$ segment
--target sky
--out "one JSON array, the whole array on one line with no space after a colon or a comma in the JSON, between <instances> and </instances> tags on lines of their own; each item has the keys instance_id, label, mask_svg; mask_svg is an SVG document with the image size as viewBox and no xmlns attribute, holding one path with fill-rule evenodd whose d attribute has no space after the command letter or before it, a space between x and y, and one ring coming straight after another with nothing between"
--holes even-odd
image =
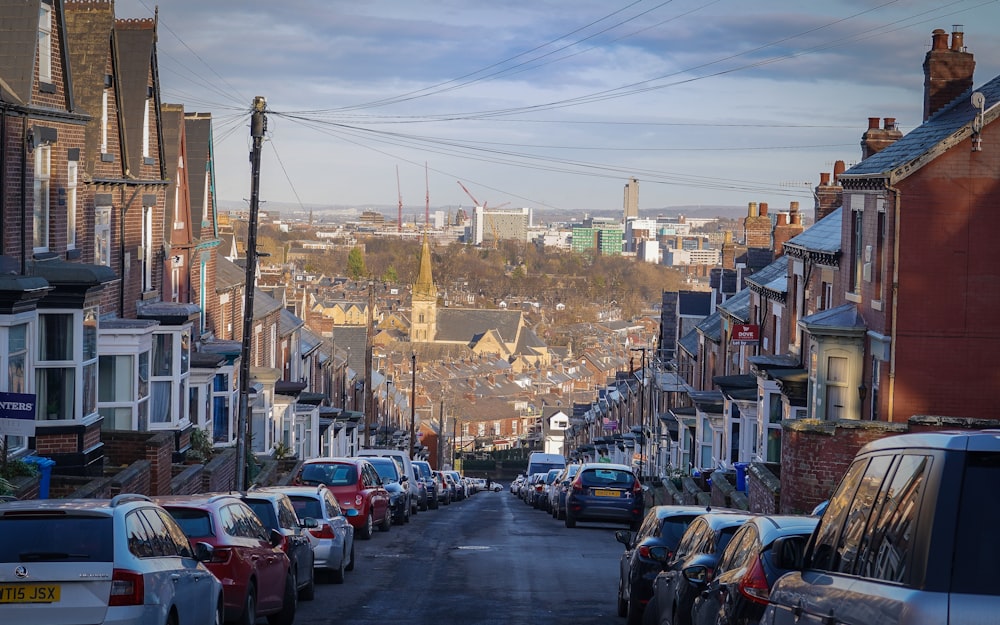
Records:
<instances>
[{"instance_id":1,"label":"sky","mask_svg":"<svg viewBox=\"0 0 1000 625\"><path fill-rule=\"evenodd\" d=\"M255 96L266 98L267 131L262 153L259 196L262 210L341 206L395 210L401 198L405 222L423 216L428 194L431 208L482 205L587 212L622 210L624 186L632 176L639 181L639 215L649 216L691 206L745 206L750 202L768 202L773 212L796 200L811 215L813 188L838 159L850 165L860 159L860 141L869 117L894 117L905 134L922 122L923 62L934 30L961 25L967 48L976 58L976 86L1000 74L1000 0L493 0L170 0L159 5L158 58L162 101L213 114L217 195L222 204L246 203L251 194L249 113ZM117 18L150 18L157 4L150 0L114 0Z\"/></svg>"}]
</instances>

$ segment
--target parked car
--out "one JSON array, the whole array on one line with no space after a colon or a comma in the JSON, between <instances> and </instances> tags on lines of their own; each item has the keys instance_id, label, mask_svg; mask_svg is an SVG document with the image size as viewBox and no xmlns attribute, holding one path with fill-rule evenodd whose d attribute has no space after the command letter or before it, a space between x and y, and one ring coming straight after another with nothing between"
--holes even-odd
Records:
<instances>
[{"instance_id":1,"label":"parked car","mask_svg":"<svg viewBox=\"0 0 1000 625\"><path fill-rule=\"evenodd\" d=\"M512 495L518 496L521 487L525 480L525 476L519 475L513 480L512 480L509 486L509 490Z\"/></svg>"},{"instance_id":2,"label":"parked car","mask_svg":"<svg viewBox=\"0 0 1000 625\"><path fill-rule=\"evenodd\" d=\"M761 623L768 625L835 623L849 625L876 623L888 625L952 625L994 622L1000 612L1000 591L994 575L1000 546L1000 501L993 494L1000 479L1000 430L908 434L881 438L861 448L835 491L810 540L803 561L798 563L776 544L778 566L795 569L774 583Z\"/></svg>"},{"instance_id":3,"label":"parked car","mask_svg":"<svg viewBox=\"0 0 1000 625\"><path fill-rule=\"evenodd\" d=\"M190 542L171 516L161 507L142 495L122 494L110 499L55 499L14 501L0 506L0 620L4 624L113 623L127 625L193 625L222 622L224 606L222 585L204 564L216 556L209 542Z\"/></svg>"},{"instance_id":4,"label":"parked car","mask_svg":"<svg viewBox=\"0 0 1000 625\"><path fill-rule=\"evenodd\" d=\"M617 605L618 616L627 617L630 625L639 623L645 607L652 595L653 581L661 569L661 560L672 556L689 524L699 516L712 510L701 506L661 505L652 507L646 514L637 532L620 530L615 533L616 540L624 545L625 549L620 560ZM667 548L666 554L661 555L659 560L653 557L653 549L659 547Z\"/></svg>"},{"instance_id":5,"label":"parked car","mask_svg":"<svg viewBox=\"0 0 1000 625\"><path fill-rule=\"evenodd\" d=\"M427 493L427 508L432 509L437 509L440 502L439 487L434 477L431 465L426 461L415 460L412 463L418 474L418 478L424 482Z\"/></svg>"},{"instance_id":6,"label":"parked car","mask_svg":"<svg viewBox=\"0 0 1000 625\"><path fill-rule=\"evenodd\" d=\"M559 475L563 470L563 468L555 468L548 471L538 486L532 502L533 507L548 511L549 509L550 491Z\"/></svg>"},{"instance_id":7,"label":"parked car","mask_svg":"<svg viewBox=\"0 0 1000 625\"><path fill-rule=\"evenodd\" d=\"M420 479L417 468L411 462L411 473L408 477L408 483L416 488L411 488L411 493L415 491L417 497L411 500L411 514L416 514L420 511L425 511L429 509L427 486L424 481Z\"/></svg>"},{"instance_id":8,"label":"parked car","mask_svg":"<svg viewBox=\"0 0 1000 625\"><path fill-rule=\"evenodd\" d=\"M532 505L534 498L538 493L538 485L546 474L544 473L536 473L530 475L521 487L519 491L519 497L528 505Z\"/></svg>"},{"instance_id":9,"label":"parked car","mask_svg":"<svg viewBox=\"0 0 1000 625\"><path fill-rule=\"evenodd\" d=\"M750 518L739 529L719 556L713 575L703 575L708 581L694 601L691 612L693 625L742 625L758 623L768 603L770 589L774 582L789 570L776 565L773 544L779 538L784 539L779 543L786 560L801 559L808 538L818 523L818 518L811 516L763 515ZM703 577L696 571L683 572L689 579Z\"/></svg>"},{"instance_id":10,"label":"parked car","mask_svg":"<svg viewBox=\"0 0 1000 625\"><path fill-rule=\"evenodd\" d=\"M276 530L283 536L282 547L288 557L300 600L313 600L315 593L314 555L308 529L318 525L315 519L309 518L301 521L287 495L277 490L252 489L241 496L244 502L255 512L267 530Z\"/></svg>"},{"instance_id":11,"label":"parked car","mask_svg":"<svg viewBox=\"0 0 1000 625\"><path fill-rule=\"evenodd\" d=\"M397 463L391 458L370 456L367 459L375 469L389 495L389 501L393 522L397 524L409 523L412 509L410 499L411 493L404 482Z\"/></svg>"},{"instance_id":12,"label":"parked car","mask_svg":"<svg viewBox=\"0 0 1000 625\"><path fill-rule=\"evenodd\" d=\"M459 501L464 500L469 496L468 487L461 474L457 471L451 470L453 471L445 471L446 474L451 476L451 477L454 482L456 490L454 500Z\"/></svg>"},{"instance_id":13,"label":"parked car","mask_svg":"<svg viewBox=\"0 0 1000 625\"><path fill-rule=\"evenodd\" d=\"M439 502L444 505L450 505L454 497L455 488L449 476L442 472L434 470L433 475L437 484Z\"/></svg>"},{"instance_id":14,"label":"parked car","mask_svg":"<svg viewBox=\"0 0 1000 625\"><path fill-rule=\"evenodd\" d=\"M504 488L500 482L492 481L489 483L488 490L495 492L501 492Z\"/></svg>"},{"instance_id":15,"label":"parked car","mask_svg":"<svg viewBox=\"0 0 1000 625\"><path fill-rule=\"evenodd\" d=\"M244 503L237 494L204 494L198 495L161 497L153 499L168 511L192 543L205 542L214 547L214 556L205 566L222 582L226 620L245 625L253 625L258 617L267 615L270 625L289 625L293 622L297 606L297 594L289 560L282 548L283 536L276 530L268 531L251 508Z\"/></svg>"},{"instance_id":16,"label":"parked car","mask_svg":"<svg viewBox=\"0 0 1000 625\"><path fill-rule=\"evenodd\" d=\"M562 471L550 490L550 508L553 518L560 520L565 519L565 508L566 494L572 481L580 467L580 463L575 463L566 466Z\"/></svg>"},{"instance_id":17,"label":"parked car","mask_svg":"<svg viewBox=\"0 0 1000 625\"><path fill-rule=\"evenodd\" d=\"M367 459L359 458L329 457L306 460L294 480L295 485L325 485L332 491L342 509L347 512L349 521L356 531L358 538L366 540L372 537L377 522L381 531L388 531L392 523L392 512L389 494L376 470ZM356 510L358 515L350 515L349 510Z\"/></svg>"},{"instance_id":18,"label":"parked car","mask_svg":"<svg viewBox=\"0 0 1000 625\"><path fill-rule=\"evenodd\" d=\"M406 498L411 508L406 520L407 523L410 515L415 514L419 511L420 491L420 484L411 481L411 477L414 473L412 469L412 461L408 452L400 449L375 448L360 450L355 454L359 457L389 457L397 464L399 476L406 477L398 482L410 492Z\"/></svg>"},{"instance_id":19,"label":"parked car","mask_svg":"<svg viewBox=\"0 0 1000 625\"><path fill-rule=\"evenodd\" d=\"M651 598L643 611L642 624L647 625L691 625L691 608L695 598L702 590L712 573L719 554L728 544L741 525L753 516L748 513L722 512L711 512L699 516L690 523L672 555L667 547L653 547L650 554L662 563L664 569L654 578Z\"/></svg>"},{"instance_id":20,"label":"parked car","mask_svg":"<svg viewBox=\"0 0 1000 625\"><path fill-rule=\"evenodd\" d=\"M355 565L354 550L354 528L347 519L351 516L358 516L358 510L351 508L345 513L340 507L332 491L325 485L316 486L294 486L274 487L287 495L299 519L316 519L317 526L310 528L309 534L315 558L314 564L317 574L321 572L329 575L335 583L342 583L345 579L345 572L353 570Z\"/></svg>"},{"instance_id":21,"label":"parked car","mask_svg":"<svg viewBox=\"0 0 1000 625\"><path fill-rule=\"evenodd\" d=\"M567 528L574 528L579 521L594 521L623 522L638 530L644 513L644 500L642 486L630 467L626 465L607 463L584 463L573 480L567 493L566 504L565 524Z\"/></svg>"}]
</instances>

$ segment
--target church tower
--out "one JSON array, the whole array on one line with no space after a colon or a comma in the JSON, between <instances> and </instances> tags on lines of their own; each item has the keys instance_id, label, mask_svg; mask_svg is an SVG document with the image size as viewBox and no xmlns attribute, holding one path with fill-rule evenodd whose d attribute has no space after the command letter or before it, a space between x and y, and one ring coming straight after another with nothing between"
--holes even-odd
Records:
<instances>
[{"instance_id":1,"label":"church tower","mask_svg":"<svg viewBox=\"0 0 1000 625\"><path fill-rule=\"evenodd\" d=\"M410 342L434 342L436 333L437 305L437 291L433 282L431 266L431 254L428 240L425 233L420 258L420 263L418 276L412 292L412 310L410 328Z\"/></svg>"}]
</instances>

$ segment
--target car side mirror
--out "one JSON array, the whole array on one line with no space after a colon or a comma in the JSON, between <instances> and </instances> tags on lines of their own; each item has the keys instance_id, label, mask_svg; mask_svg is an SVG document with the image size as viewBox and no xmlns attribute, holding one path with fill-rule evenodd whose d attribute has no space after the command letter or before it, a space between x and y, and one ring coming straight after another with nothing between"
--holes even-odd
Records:
<instances>
[{"instance_id":1,"label":"car side mirror","mask_svg":"<svg viewBox=\"0 0 1000 625\"><path fill-rule=\"evenodd\" d=\"M713 571L710 567L703 565L693 565L683 569L682 573L686 580L697 587L705 586L711 580Z\"/></svg>"},{"instance_id":2,"label":"car side mirror","mask_svg":"<svg viewBox=\"0 0 1000 625\"><path fill-rule=\"evenodd\" d=\"M214 556L214 547L206 542L200 541L195 544L194 555L195 559L201 562L208 562L212 560Z\"/></svg>"},{"instance_id":3,"label":"car side mirror","mask_svg":"<svg viewBox=\"0 0 1000 625\"><path fill-rule=\"evenodd\" d=\"M805 566L804 558L806 542L809 537L799 536L786 536L775 539L771 545L772 557L775 567L788 570L802 570Z\"/></svg>"},{"instance_id":4,"label":"car side mirror","mask_svg":"<svg viewBox=\"0 0 1000 625\"><path fill-rule=\"evenodd\" d=\"M622 544L627 548L631 548L632 546L633 535L631 531L627 530L619 530L615 532L615 537L616 541Z\"/></svg>"},{"instance_id":5,"label":"car side mirror","mask_svg":"<svg viewBox=\"0 0 1000 625\"><path fill-rule=\"evenodd\" d=\"M653 546L649 548L649 557L664 566L668 564L672 554L668 548L664 546Z\"/></svg>"},{"instance_id":6,"label":"car side mirror","mask_svg":"<svg viewBox=\"0 0 1000 625\"><path fill-rule=\"evenodd\" d=\"M299 519L299 523L301 527L309 529L319 527L319 522L315 518L309 517Z\"/></svg>"},{"instance_id":7,"label":"car side mirror","mask_svg":"<svg viewBox=\"0 0 1000 625\"><path fill-rule=\"evenodd\" d=\"M269 542L272 547L276 547L281 546L284 540L284 537L278 530L272 529L269 535Z\"/></svg>"}]
</instances>

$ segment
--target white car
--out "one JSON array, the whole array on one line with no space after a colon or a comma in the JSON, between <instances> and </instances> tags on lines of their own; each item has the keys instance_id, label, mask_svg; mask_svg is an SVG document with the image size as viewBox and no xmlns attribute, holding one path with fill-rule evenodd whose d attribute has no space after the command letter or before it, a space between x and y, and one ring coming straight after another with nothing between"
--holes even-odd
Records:
<instances>
[{"instance_id":1,"label":"white car","mask_svg":"<svg viewBox=\"0 0 1000 625\"><path fill-rule=\"evenodd\" d=\"M345 581L345 571L353 570L355 562L354 537L354 528L349 522L347 516L358 516L358 510L350 509L344 514L332 492L324 485L317 486L286 486L269 488L283 492L289 497L298 517L303 520L311 518L318 522L318 526L309 530L310 539L312 543L315 557L314 563L315 571L328 573L336 584Z\"/></svg>"},{"instance_id":2,"label":"white car","mask_svg":"<svg viewBox=\"0 0 1000 625\"><path fill-rule=\"evenodd\" d=\"M193 546L169 513L144 495L122 494L110 499L62 499L24 500L0 504L0 622L39 625L70 623L114 623L120 625L187 625L222 624L224 607L221 582L202 564L212 558L214 549L203 541Z\"/></svg>"}]
</instances>

